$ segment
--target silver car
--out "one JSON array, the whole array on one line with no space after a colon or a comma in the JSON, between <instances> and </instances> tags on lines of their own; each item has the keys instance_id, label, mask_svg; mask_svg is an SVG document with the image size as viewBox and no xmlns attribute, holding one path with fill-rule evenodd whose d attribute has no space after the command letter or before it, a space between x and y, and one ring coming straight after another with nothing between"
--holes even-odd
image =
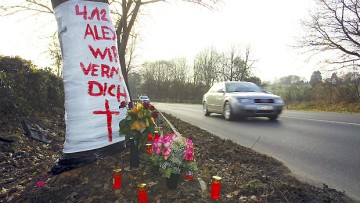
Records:
<instances>
[{"instance_id":1,"label":"silver car","mask_svg":"<svg viewBox=\"0 0 360 203\"><path fill-rule=\"evenodd\" d=\"M267 117L271 120L276 120L281 113L284 103L280 96L275 95L270 93L263 90L255 84L250 82L239 82L231 81L229 82L221 82L213 85L207 93L203 97L203 112L205 116L209 116L211 112L212 113L218 113L223 114L226 120L233 120L235 116L246 117Z\"/></svg>"},{"instance_id":2,"label":"silver car","mask_svg":"<svg viewBox=\"0 0 360 203\"><path fill-rule=\"evenodd\" d=\"M150 103L150 101L149 97L145 95L141 95L138 100L138 102L145 102Z\"/></svg>"}]
</instances>

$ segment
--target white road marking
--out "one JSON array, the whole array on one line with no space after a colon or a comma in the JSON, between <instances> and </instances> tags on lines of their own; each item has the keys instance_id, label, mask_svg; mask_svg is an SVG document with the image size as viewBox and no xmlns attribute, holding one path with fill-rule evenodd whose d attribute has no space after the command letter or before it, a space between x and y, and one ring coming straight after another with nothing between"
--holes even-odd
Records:
<instances>
[{"instance_id":1,"label":"white road marking","mask_svg":"<svg viewBox=\"0 0 360 203\"><path fill-rule=\"evenodd\" d=\"M338 121L324 120L319 119L303 118L298 117L284 116L280 116L286 118L298 119L303 120L316 121L320 122L333 123L338 124L351 125L360 126L360 124L358 123L351 123Z\"/></svg>"}]
</instances>

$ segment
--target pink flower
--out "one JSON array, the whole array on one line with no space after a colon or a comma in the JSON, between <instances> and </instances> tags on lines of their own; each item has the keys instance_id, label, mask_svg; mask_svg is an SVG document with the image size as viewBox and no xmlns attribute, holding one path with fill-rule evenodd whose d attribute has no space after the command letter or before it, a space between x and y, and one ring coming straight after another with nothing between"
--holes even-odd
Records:
<instances>
[{"instance_id":1,"label":"pink flower","mask_svg":"<svg viewBox=\"0 0 360 203\"><path fill-rule=\"evenodd\" d=\"M161 151L160 147L155 147L153 146L152 150L155 154L159 155L161 152Z\"/></svg>"},{"instance_id":2,"label":"pink flower","mask_svg":"<svg viewBox=\"0 0 360 203\"><path fill-rule=\"evenodd\" d=\"M174 140L177 136L176 134L169 134L170 139Z\"/></svg>"},{"instance_id":3,"label":"pink flower","mask_svg":"<svg viewBox=\"0 0 360 203\"><path fill-rule=\"evenodd\" d=\"M166 134L163 138L163 144L165 148L170 148L172 144L173 140L172 138L171 140L171 136L167 135Z\"/></svg>"},{"instance_id":4,"label":"pink flower","mask_svg":"<svg viewBox=\"0 0 360 203\"><path fill-rule=\"evenodd\" d=\"M186 148L185 151L186 154L193 154L194 153L194 149L192 148Z\"/></svg>"},{"instance_id":5,"label":"pink flower","mask_svg":"<svg viewBox=\"0 0 360 203\"><path fill-rule=\"evenodd\" d=\"M162 137L161 137L154 139L154 140L152 144L152 145L156 147L161 147L163 145L162 141L163 141Z\"/></svg>"},{"instance_id":6,"label":"pink flower","mask_svg":"<svg viewBox=\"0 0 360 203\"><path fill-rule=\"evenodd\" d=\"M169 148L164 148L162 152L162 156L163 155L165 160L167 160L171 153L171 149Z\"/></svg>"},{"instance_id":7,"label":"pink flower","mask_svg":"<svg viewBox=\"0 0 360 203\"><path fill-rule=\"evenodd\" d=\"M43 181L38 181L36 185L38 187L40 187L44 185L45 184L45 180L41 180Z\"/></svg>"},{"instance_id":8,"label":"pink flower","mask_svg":"<svg viewBox=\"0 0 360 203\"><path fill-rule=\"evenodd\" d=\"M189 147L185 149L185 154L183 158L186 160L190 161L194 161L194 149L191 147Z\"/></svg>"},{"instance_id":9,"label":"pink flower","mask_svg":"<svg viewBox=\"0 0 360 203\"><path fill-rule=\"evenodd\" d=\"M189 147L192 148L193 148L193 144L192 140L191 140L187 138L186 141L186 145L189 149Z\"/></svg>"},{"instance_id":10,"label":"pink flower","mask_svg":"<svg viewBox=\"0 0 360 203\"><path fill-rule=\"evenodd\" d=\"M172 143L170 140L168 140L163 143L163 144L165 148L170 148Z\"/></svg>"},{"instance_id":11,"label":"pink flower","mask_svg":"<svg viewBox=\"0 0 360 203\"><path fill-rule=\"evenodd\" d=\"M184 159L191 162L194 161L194 157L192 153L188 153L190 154L185 154L184 157Z\"/></svg>"}]
</instances>

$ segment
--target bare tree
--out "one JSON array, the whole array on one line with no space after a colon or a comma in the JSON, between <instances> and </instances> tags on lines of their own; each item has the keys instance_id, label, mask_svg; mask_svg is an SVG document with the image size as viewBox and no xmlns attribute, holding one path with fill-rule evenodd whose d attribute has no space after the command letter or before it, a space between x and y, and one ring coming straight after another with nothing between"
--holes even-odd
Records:
<instances>
[{"instance_id":1,"label":"bare tree","mask_svg":"<svg viewBox=\"0 0 360 203\"><path fill-rule=\"evenodd\" d=\"M127 76L130 70L129 67L129 63L126 63L126 57L128 44L131 33L139 13L141 7L147 4L155 3L160 2L169 2L175 0L87 0L89 1L110 3L111 7L110 6L111 12L115 17L115 21L116 32L118 36L118 46L119 60L123 76L127 85L128 85L128 78ZM8 6L1 6L1 15L12 15L21 12L27 11L31 11L33 15L44 13L53 14L53 10L50 5L50 0L27 0L20 3L12 4ZM217 3L222 0L183 0L181 1L197 4L211 9ZM51 0L52 6L54 8L58 5L69 0Z\"/></svg>"},{"instance_id":2,"label":"bare tree","mask_svg":"<svg viewBox=\"0 0 360 203\"><path fill-rule=\"evenodd\" d=\"M250 59L250 47L246 48L244 56L242 56L241 51L242 50L238 47L232 46L228 55L223 57L223 66L222 73L220 73L222 78L226 81L243 81L249 79L252 75L253 64L257 61L255 60Z\"/></svg>"},{"instance_id":3,"label":"bare tree","mask_svg":"<svg viewBox=\"0 0 360 203\"><path fill-rule=\"evenodd\" d=\"M63 76L62 71L62 56L59 42L57 39L57 35L54 34L52 37L53 39L51 43L49 46L48 51L51 58L53 62L53 64L52 65L56 67L56 74L58 77L62 77Z\"/></svg>"},{"instance_id":4,"label":"bare tree","mask_svg":"<svg viewBox=\"0 0 360 203\"><path fill-rule=\"evenodd\" d=\"M126 84L128 84L128 78L127 76L130 70L127 66L126 61L125 55L127 54L127 47L130 35L135 22L142 6L149 4L160 2L166 2L166 0L121 0L121 4L119 0L111 0L110 3L112 5L120 4L121 10L121 15L117 9L113 9L113 13L120 15L116 15L121 17L116 20L116 31L118 38L118 46L119 60L121 68ZM211 8L213 4L218 2L220 0L184 0L185 2L189 2L201 5L206 7ZM103 1L101 0L89 0L92 1ZM51 0L54 1L60 1L58 0Z\"/></svg>"},{"instance_id":5,"label":"bare tree","mask_svg":"<svg viewBox=\"0 0 360 203\"><path fill-rule=\"evenodd\" d=\"M49 0L23 0L25 1L8 4L2 5L0 6L1 16L7 16L14 15L20 13L25 12L31 16L35 15L44 14L49 14L53 15L53 10Z\"/></svg>"},{"instance_id":6,"label":"bare tree","mask_svg":"<svg viewBox=\"0 0 360 203\"><path fill-rule=\"evenodd\" d=\"M210 88L218 79L219 74L221 67L221 54L213 47L209 48L206 48L196 56L194 60L194 84L204 83L206 88Z\"/></svg>"},{"instance_id":7,"label":"bare tree","mask_svg":"<svg viewBox=\"0 0 360 203\"><path fill-rule=\"evenodd\" d=\"M311 52L318 54L329 53L336 54L335 58L333 54L324 61L328 64L335 65L336 68L353 66L353 62L360 61L360 35L359 28L360 24L359 5L359 0L317 0L317 9L310 14L310 18L302 22L307 27L308 32L304 39L300 40L300 43L302 47L310 48Z\"/></svg>"}]
</instances>

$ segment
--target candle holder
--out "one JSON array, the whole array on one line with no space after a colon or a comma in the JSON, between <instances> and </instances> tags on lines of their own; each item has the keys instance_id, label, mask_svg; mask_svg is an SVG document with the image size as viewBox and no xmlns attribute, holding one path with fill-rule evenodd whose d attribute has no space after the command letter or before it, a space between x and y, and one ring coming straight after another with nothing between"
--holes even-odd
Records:
<instances>
[{"instance_id":1,"label":"candle holder","mask_svg":"<svg viewBox=\"0 0 360 203\"><path fill-rule=\"evenodd\" d=\"M152 153L152 144L148 144L150 143L146 144L146 154L149 155Z\"/></svg>"},{"instance_id":2,"label":"candle holder","mask_svg":"<svg viewBox=\"0 0 360 203\"><path fill-rule=\"evenodd\" d=\"M121 187L121 169L114 169L113 172L113 189L120 189Z\"/></svg>"},{"instance_id":3,"label":"candle holder","mask_svg":"<svg viewBox=\"0 0 360 203\"><path fill-rule=\"evenodd\" d=\"M154 132L154 140L159 138L160 136L159 132L160 131L156 130Z\"/></svg>"},{"instance_id":4,"label":"candle holder","mask_svg":"<svg viewBox=\"0 0 360 203\"><path fill-rule=\"evenodd\" d=\"M148 134L148 142L152 142L154 137L152 134Z\"/></svg>"},{"instance_id":5,"label":"candle holder","mask_svg":"<svg viewBox=\"0 0 360 203\"><path fill-rule=\"evenodd\" d=\"M148 193L146 188L146 184L145 183L141 183L139 184L138 185L138 190L137 188L138 198L138 203L148 203L148 196L147 192Z\"/></svg>"},{"instance_id":6,"label":"candle holder","mask_svg":"<svg viewBox=\"0 0 360 203\"><path fill-rule=\"evenodd\" d=\"M194 177L193 172L189 170L190 171L186 171L185 174L185 179L192 180Z\"/></svg>"},{"instance_id":7,"label":"candle holder","mask_svg":"<svg viewBox=\"0 0 360 203\"><path fill-rule=\"evenodd\" d=\"M210 195L211 199L214 200L219 200L221 196L220 194L221 186L221 177L217 176L212 176L211 190Z\"/></svg>"}]
</instances>

